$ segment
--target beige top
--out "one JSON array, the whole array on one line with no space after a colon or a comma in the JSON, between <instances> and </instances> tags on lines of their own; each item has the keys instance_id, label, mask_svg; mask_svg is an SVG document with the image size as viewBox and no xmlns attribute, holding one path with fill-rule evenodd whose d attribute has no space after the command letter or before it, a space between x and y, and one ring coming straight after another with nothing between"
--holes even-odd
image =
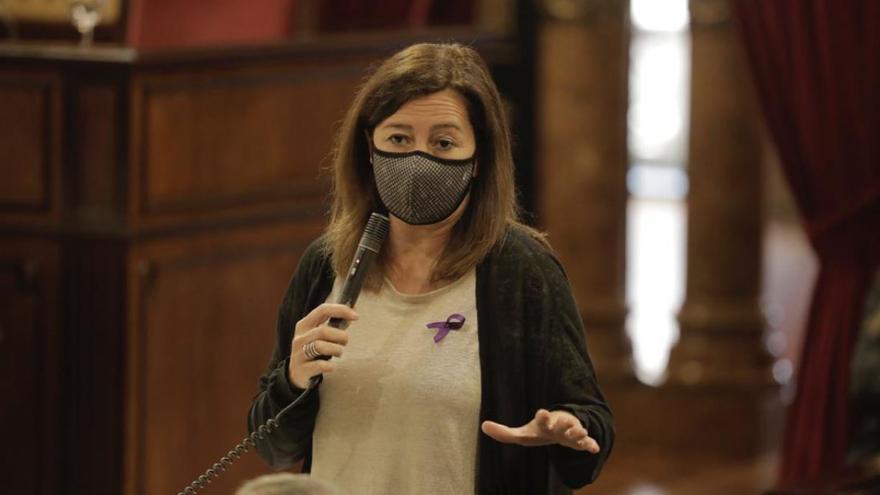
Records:
<instances>
[{"instance_id":1,"label":"beige top","mask_svg":"<svg viewBox=\"0 0 880 495\"><path fill-rule=\"evenodd\" d=\"M350 338L336 370L326 375L320 390L320 406L313 437L312 477L335 484L343 493L360 495L415 494L457 495L474 493L481 387L477 325L475 270L448 286L420 295L402 295L386 280L378 292L362 291L355 306L360 318L349 326ZM460 330L452 330L439 342L433 341L437 330L426 328L426 324L441 321L456 313L466 317ZM341 285L338 278L327 301L334 301Z\"/></svg>"}]
</instances>

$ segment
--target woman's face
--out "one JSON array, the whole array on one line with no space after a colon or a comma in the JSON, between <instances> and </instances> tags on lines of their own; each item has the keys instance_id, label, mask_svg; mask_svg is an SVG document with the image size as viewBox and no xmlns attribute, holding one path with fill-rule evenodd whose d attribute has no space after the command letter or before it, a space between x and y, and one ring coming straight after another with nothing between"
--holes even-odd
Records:
<instances>
[{"instance_id":1,"label":"woman's face","mask_svg":"<svg viewBox=\"0 0 880 495\"><path fill-rule=\"evenodd\" d=\"M422 151L440 158L451 159L465 159L474 156L476 143L472 126L469 118L466 99L455 90L447 89L409 101L375 128L372 138L374 147L382 151L400 153L415 151Z\"/></svg>"}]
</instances>

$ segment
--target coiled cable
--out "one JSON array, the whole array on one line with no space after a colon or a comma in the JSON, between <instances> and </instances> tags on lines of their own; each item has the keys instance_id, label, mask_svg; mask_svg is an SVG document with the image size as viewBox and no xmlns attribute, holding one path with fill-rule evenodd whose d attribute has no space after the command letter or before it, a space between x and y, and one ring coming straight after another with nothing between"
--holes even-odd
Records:
<instances>
[{"instance_id":1,"label":"coiled cable","mask_svg":"<svg viewBox=\"0 0 880 495\"><path fill-rule=\"evenodd\" d=\"M284 408L276 415L247 436L229 452L181 491L176 495L194 495L223 473L234 462L250 449L255 448L258 440L262 440L278 429L280 418L308 395L317 385L317 380L313 379L308 387L292 402Z\"/></svg>"}]
</instances>

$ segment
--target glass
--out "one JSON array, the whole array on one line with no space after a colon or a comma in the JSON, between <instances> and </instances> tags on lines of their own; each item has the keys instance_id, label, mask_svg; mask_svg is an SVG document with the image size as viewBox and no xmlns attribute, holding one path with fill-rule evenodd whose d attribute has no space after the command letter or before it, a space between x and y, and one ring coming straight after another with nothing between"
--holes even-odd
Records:
<instances>
[{"instance_id":1,"label":"glass","mask_svg":"<svg viewBox=\"0 0 880 495\"><path fill-rule=\"evenodd\" d=\"M70 14L72 23L77 30L81 35L80 44L84 46L91 45L93 41L94 29L99 23L102 15L106 0L70 0Z\"/></svg>"}]
</instances>

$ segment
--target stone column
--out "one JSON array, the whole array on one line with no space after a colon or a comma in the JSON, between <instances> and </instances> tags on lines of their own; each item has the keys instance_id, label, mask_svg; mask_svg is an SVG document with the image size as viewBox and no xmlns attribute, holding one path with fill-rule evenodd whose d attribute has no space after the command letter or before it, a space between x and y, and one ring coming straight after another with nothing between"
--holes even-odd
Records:
<instances>
[{"instance_id":1,"label":"stone column","mask_svg":"<svg viewBox=\"0 0 880 495\"><path fill-rule=\"evenodd\" d=\"M625 312L625 267L626 177L628 158L627 139L629 0L546 0L541 3L542 17L538 30L538 100L539 130L538 213L552 245L565 266L586 326L591 356L604 383L618 377L632 377L629 342L624 331Z\"/></svg>"},{"instance_id":2,"label":"stone column","mask_svg":"<svg viewBox=\"0 0 880 495\"><path fill-rule=\"evenodd\" d=\"M746 458L758 453L769 438L768 398L772 398L771 360L763 343L765 321L759 303L761 273L762 195L762 153L759 119L751 76L727 0L691 0L692 64L689 166L687 291L679 317L681 336L670 357L666 389L667 397L686 400L677 403L688 415L677 417L690 428L703 427L693 446L707 453ZM673 432L673 438L695 438L692 434Z\"/></svg>"}]
</instances>

